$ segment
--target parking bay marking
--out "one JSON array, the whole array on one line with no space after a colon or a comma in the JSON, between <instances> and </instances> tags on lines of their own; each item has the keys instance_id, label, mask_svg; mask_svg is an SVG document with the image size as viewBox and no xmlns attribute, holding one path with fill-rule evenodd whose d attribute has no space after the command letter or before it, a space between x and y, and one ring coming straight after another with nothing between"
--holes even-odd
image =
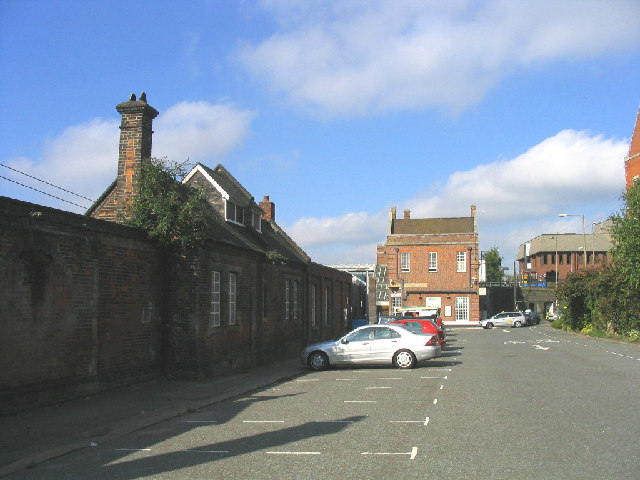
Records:
<instances>
[{"instance_id":1,"label":"parking bay marking","mask_svg":"<svg viewBox=\"0 0 640 480\"><path fill-rule=\"evenodd\" d=\"M424 421L410 420L394 420L388 422L390 423L421 423L425 426L427 426L429 422L430 418L427 416Z\"/></svg>"},{"instance_id":2,"label":"parking bay marking","mask_svg":"<svg viewBox=\"0 0 640 480\"><path fill-rule=\"evenodd\" d=\"M401 452L363 452L360 454L366 456L375 455L409 455L411 460L415 460L417 453L417 447L412 447L412 451L407 453Z\"/></svg>"}]
</instances>

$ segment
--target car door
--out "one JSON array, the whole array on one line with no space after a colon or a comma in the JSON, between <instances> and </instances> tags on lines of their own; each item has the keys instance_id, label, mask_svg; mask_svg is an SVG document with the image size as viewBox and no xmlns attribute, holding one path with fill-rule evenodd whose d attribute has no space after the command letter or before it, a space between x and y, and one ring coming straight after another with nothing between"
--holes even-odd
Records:
<instances>
[{"instance_id":1,"label":"car door","mask_svg":"<svg viewBox=\"0 0 640 480\"><path fill-rule=\"evenodd\" d=\"M371 327L359 329L346 336L340 344L336 353L336 360L340 363L356 363L368 361L370 357L371 343L374 337L373 328Z\"/></svg>"},{"instance_id":2,"label":"car door","mask_svg":"<svg viewBox=\"0 0 640 480\"><path fill-rule=\"evenodd\" d=\"M400 347L402 336L392 328L384 327L374 329L374 338L371 342L370 362L382 363L391 362L394 354Z\"/></svg>"},{"instance_id":3,"label":"car door","mask_svg":"<svg viewBox=\"0 0 640 480\"><path fill-rule=\"evenodd\" d=\"M510 318L508 313L500 313L496 318L495 326L511 326L511 324L509 318Z\"/></svg>"}]
</instances>

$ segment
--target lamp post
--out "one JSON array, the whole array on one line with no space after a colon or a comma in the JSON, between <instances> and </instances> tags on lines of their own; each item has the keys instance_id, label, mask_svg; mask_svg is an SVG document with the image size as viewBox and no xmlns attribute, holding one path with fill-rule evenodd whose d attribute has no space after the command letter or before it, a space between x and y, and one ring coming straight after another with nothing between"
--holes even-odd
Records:
<instances>
[{"instance_id":1,"label":"lamp post","mask_svg":"<svg viewBox=\"0 0 640 480\"><path fill-rule=\"evenodd\" d=\"M585 269L587 266L587 262L586 239L585 226L584 215L582 214L573 214L561 213L557 215L560 217L564 217L573 216L582 217L583 237L583 246L584 264Z\"/></svg>"}]
</instances>

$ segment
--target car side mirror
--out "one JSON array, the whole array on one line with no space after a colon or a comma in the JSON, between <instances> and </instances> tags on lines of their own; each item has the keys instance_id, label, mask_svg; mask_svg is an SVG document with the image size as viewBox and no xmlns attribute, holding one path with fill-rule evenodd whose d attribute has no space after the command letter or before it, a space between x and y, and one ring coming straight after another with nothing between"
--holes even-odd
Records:
<instances>
[{"instance_id":1,"label":"car side mirror","mask_svg":"<svg viewBox=\"0 0 640 480\"><path fill-rule=\"evenodd\" d=\"M344 338L342 338L341 341L342 344L347 344L349 343L348 339Z\"/></svg>"}]
</instances>

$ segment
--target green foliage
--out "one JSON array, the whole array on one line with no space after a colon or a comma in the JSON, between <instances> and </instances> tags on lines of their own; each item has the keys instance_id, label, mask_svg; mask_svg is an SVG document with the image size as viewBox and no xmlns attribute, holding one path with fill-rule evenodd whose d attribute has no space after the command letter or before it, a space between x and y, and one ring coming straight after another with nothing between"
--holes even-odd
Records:
<instances>
[{"instance_id":1,"label":"green foliage","mask_svg":"<svg viewBox=\"0 0 640 480\"><path fill-rule=\"evenodd\" d=\"M486 278L487 282L501 283L503 279L504 273L501 265L502 257L500 257L498 247L493 247L489 252L485 253L484 260L485 258Z\"/></svg>"},{"instance_id":2,"label":"green foliage","mask_svg":"<svg viewBox=\"0 0 640 480\"><path fill-rule=\"evenodd\" d=\"M181 183L181 179L186 175L188 166L186 162L180 163L162 159L151 158L143 164L141 177L139 183L139 191L132 204L129 224L142 229L146 231L148 236L161 246L176 254L183 254L202 242L205 237L206 227L206 203L203 192Z\"/></svg>"},{"instance_id":3,"label":"green foliage","mask_svg":"<svg viewBox=\"0 0 640 480\"><path fill-rule=\"evenodd\" d=\"M631 288L637 289L640 288L640 184L637 183L631 187L623 197L625 201L625 207L621 213L612 217L613 226L611 232L613 242L612 255L614 259L615 268L619 269Z\"/></svg>"},{"instance_id":4,"label":"green foliage","mask_svg":"<svg viewBox=\"0 0 640 480\"><path fill-rule=\"evenodd\" d=\"M640 185L635 184L623 197L626 206L620 214L611 217L612 225L611 233L613 242L611 266L599 269L590 269L569 275L564 283L560 284L557 291L559 301L566 306L566 314L562 321L554 322L554 326L583 332L593 336L622 337L635 341L639 338L640 326Z\"/></svg>"}]
</instances>

